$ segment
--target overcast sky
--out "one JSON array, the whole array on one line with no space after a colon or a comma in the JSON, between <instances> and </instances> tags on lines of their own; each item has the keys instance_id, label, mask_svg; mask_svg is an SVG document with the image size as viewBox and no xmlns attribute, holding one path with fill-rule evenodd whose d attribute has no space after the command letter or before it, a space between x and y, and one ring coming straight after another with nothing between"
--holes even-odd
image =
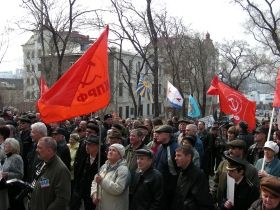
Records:
<instances>
[{"instance_id":1,"label":"overcast sky","mask_svg":"<svg viewBox=\"0 0 280 210\"><path fill-rule=\"evenodd\" d=\"M160 0L154 0L155 5L158 2L165 3L169 14L173 16L183 17L185 24L190 26L194 30L203 33L209 32L213 41L217 42L225 40L242 39L246 37L243 33L244 30L241 25L244 21L246 17L239 7L229 3L229 0ZM26 33L23 34L16 31L9 36L10 44L7 52L2 63L0 65L0 71L9 71L14 70L17 68L22 68L23 64L22 55L22 50L21 45L27 41L30 35ZM19 6L20 0L9 0L0 6L0 32L2 32L4 27L15 19L19 19L22 13L22 9ZM94 5L98 4L105 6L109 0L82 0ZM136 0L139 2L145 0Z\"/></svg>"}]
</instances>

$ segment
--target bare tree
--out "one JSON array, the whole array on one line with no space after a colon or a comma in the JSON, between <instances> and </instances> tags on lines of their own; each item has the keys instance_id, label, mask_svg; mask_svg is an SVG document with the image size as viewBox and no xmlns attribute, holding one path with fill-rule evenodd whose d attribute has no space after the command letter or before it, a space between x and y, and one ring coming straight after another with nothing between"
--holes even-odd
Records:
<instances>
[{"instance_id":1,"label":"bare tree","mask_svg":"<svg viewBox=\"0 0 280 210\"><path fill-rule=\"evenodd\" d=\"M57 79L60 78L63 72L62 65L63 61L73 29L78 29L84 19L86 14L91 13L96 11L92 10L87 10L78 5L78 0L65 0L61 1L51 0L22 0L23 5L29 13L33 18L33 19L28 18L24 27L21 20L20 27L26 30L33 31L37 31L40 35L41 44L42 50L42 67L46 74L47 78L49 78L51 73L55 73ZM55 57L57 64L53 65L47 67L46 58L49 54ZM57 70L53 72L50 71L54 68Z\"/></svg>"},{"instance_id":2,"label":"bare tree","mask_svg":"<svg viewBox=\"0 0 280 210\"><path fill-rule=\"evenodd\" d=\"M273 54L279 57L280 55L280 39L279 35L280 17L280 6L279 1L271 0L267 0L259 2L248 0L234 0L234 2L240 6L249 16L249 21L247 25L247 28L252 35L254 36L255 40L262 44L265 47L270 49Z\"/></svg>"},{"instance_id":3,"label":"bare tree","mask_svg":"<svg viewBox=\"0 0 280 210\"><path fill-rule=\"evenodd\" d=\"M259 54L257 49L251 49L247 42L238 40L228 41L220 45L219 50L221 58L221 70L220 72L221 80L225 82L234 89L238 90L246 80L262 70L271 63L264 54Z\"/></svg>"},{"instance_id":4,"label":"bare tree","mask_svg":"<svg viewBox=\"0 0 280 210\"><path fill-rule=\"evenodd\" d=\"M9 46L9 33L10 29L6 28L4 28L4 29L0 34L0 64L1 64L5 56Z\"/></svg>"},{"instance_id":5,"label":"bare tree","mask_svg":"<svg viewBox=\"0 0 280 210\"><path fill-rule=\"evenodd\" d=\"M140 10L133 5L132 1L121 1L111 0L113 8L113 12L117 15L119 26L124 33L125 39L129 41L139 56L141 56L143 60L143 64L147 65L151 71L153 76L153 81L154 87L153 92L155 107L155 116L159 116L159 108L158 85L158 68L159 64L158 51L158 31L152 13L151 4L151 0L146 0L146 9L143 11Z\"/></svg>"}]
</instances>

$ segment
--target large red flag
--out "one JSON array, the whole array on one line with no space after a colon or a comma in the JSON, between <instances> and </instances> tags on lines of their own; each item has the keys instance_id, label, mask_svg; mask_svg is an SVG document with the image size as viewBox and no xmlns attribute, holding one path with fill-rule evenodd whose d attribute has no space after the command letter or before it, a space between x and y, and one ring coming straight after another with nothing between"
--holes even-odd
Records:
<instances>
[{"instance_id":1,"label":"large red flag","mask_svg":"<svg viewBox=\"0 0 280 210\"><path fill-rule=\"evenodd\" d=\"M91 113L103 108L109 104L110 98L110 91L108 67L108 46L107 44L109 28L108 25L100 36L94 43L67 71L38 101L38 107L42 121L48 123L62 121L73 117Z\"/></svg>"},{"instance_id":2,"label":"large red flag","mask_svg":"<svg viewBox=\"0 0 280 210\"><path fill-rule=\"evenodd\" d=\"M42 97L49 89L46 83L46 82L42 76L40 78L40 97Z\"/></svg>"},{"instance_id":3,"label":"large red flag","mask_svg":"<svg viewBox=\"0 0 280 210\"><path fill-rule=\"evenodd\" d=\"M242 120L248 123L249 130L253 130L255 127L256 121L255 116L256 106L256 102L248 100L244 95L237 91L231 88L227 85L220 81L219 80L217 75L215 75L207 92L207 94L212 95L219 95L220 108L223 113L233 115L234 121L237 123Z\"/></svg>"},{"instance_id":4,"label":"large red flag","mask_svg":"<svg viewBox=\"0 0 280 210\"><path fill-rule=\"evenodd\" d=\"M279 68L276 82L276 84L274 96L273 107L280 107L280 70Z\"/></svg>"}]
</instances>

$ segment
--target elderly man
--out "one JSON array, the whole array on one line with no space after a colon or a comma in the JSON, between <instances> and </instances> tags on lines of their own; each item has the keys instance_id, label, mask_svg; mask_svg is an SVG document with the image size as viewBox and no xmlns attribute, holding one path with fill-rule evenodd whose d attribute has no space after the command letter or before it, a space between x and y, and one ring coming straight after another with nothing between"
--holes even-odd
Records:
<instances>
[{"instance_id":1,"label":"elderly man","mask_svg":"<svg viewBox=\"0 0 280 210\"><path fill-rule=\"evenodd\" d=\"M182 169L179 176L175 193L174 202L173 200L172 210L180 210L178 209L191 210L195 209L204 210L209 210L214 209L213 201L209 192L209 186L208 181L204 173L192 163L193 155L193 148L189 145L184 145L176 148L176 156L175 158L177 166Z\"/></svg>"},{"instance_id":2,"label":"elderly man","mask_svg":"<svg viewBox=\"0 0 280 210\"><path fill-rule=\"evenodd\" d=\"M194 124L190 124L186 126L185 132L186 136L192 136L196 138L195 146L194 146L198 152L199 154L201 166L202 166L202 162L204 157L204 149L203 144L201 140L197 134L198 129L196 125Z\"/></svg>"},{"instance_id":3,"label":"elderly man","mask_svg":"<svg viewBox=\"0 0 280 210\"><path fill-rule=\"evenodd\" d=\"M163 203L164 201L163 209L170 209L171 204L175 193L175 189L174 187L176 184L178 175L178 171L179 171L176 165L175 158L175 151L178 146L178 144L173 134L173 127L172 127L168 125L163 125L159 127L154 131L158 134L158 137L157 142L162 145L160 145L157 151L155 158L155 168L161 172L162 173L165 185L164 186L164 194Z\"/></svg>"},{"instance_id":4,"label":"elderly man","mask_svg":"<svg viewBox=\"0 0 280 210\"><path fill-rule=\"evenodd\" d=\"M71 157L69 147L67 145L66 138L65 140L66 131L65 129L58 127L52 133L52 137L56 140L57 144L57 153L58 155L70 171L71 165Z\"/></svg>"},{"instance_id":5,"label":"elderly man","mask_svg":"<svg viewBox=\"0 0 280 210\"><path fill-rule=\"evenodd\" d=\"M249 162L254 165L255 165L258 159L263 158L264 154L264 150L263 148L266 141L267 133L266 129L265 129L262 127L258 127L257 129L256 127L254 138L255 143L249 147L247 157L248 162Z\"/></svg>"},{"instance_id":6,"label":"elderly man","mask_svg":"<svg viewBox=\"0 0 280 210\"><path fill-rule=\"evenodd\" d=\"M280 179L277 177L271 176L266 177L262 178L260 185L261 193L261 198L253 203L249 209L250 210L263 210L261 209L270 210L279 210L280 208Z\"/></svg>"},{"instance_id":7,"label":"elderly man","mask_svg":"<svg viewBox=\"0 0 280 210\"><path fill-rule=\"evenodd\" d=\"M31 194L30 206L30 210L59 210L68 210L71 193L71 176L69 171L65 165L62 161L56 154L56 150L57 146L56 142L53 138L49 137L42 137L38 142L36 151L37 151L39 159L43 161L42 165L36 172L32 185L35 188Z\"/></svg>"},{"instance_id":8,"label":"elderly man","mask_svg":"<svg viewBox=\"0 0 280 210\"><path fill-rule=\"evenodd\" d=\"M132 198L130 202L130 210L141 210L143 209L148 210L162 210L163 186L164 186L163 179L161 173L157 170L153 168L153 154L151 150L145 149L140 149L136 150L137 160L138 169L132 181L132 185L131 190Z\"/></svg>"},{"instance_id":9,"label":"elderly man","mask_svg":"<svg viewBox=\"0 0 280 210\"><path fill-rule=\"evenodd\" d=\"M41 122L38 122L31 125L31 135L33 143L32 148L31 146L30 150L27 155L27 170L24 171L24 179L29 182L31 182L35 173L37 165L42 161L38 158L36 151L38 140L40 139L47 136L47 128L45 124Z\"/></svg>"},{"instance_id":10,"label":"elderly man","mask_svg":"<svg viewBox=\"0 0 280 210\"><path fill-rule=\"evenodd\" d=\"M144 135L140 129L135 129L130 132L129 141L130 139L130 144L126 147L125 158L127 162L127 165L129 169L132 176L133 176L137 168L137 161L135 152L136 150L144 148L144 149L148 149L148 148L143 142Z\"/></svg>"}]
</instances>

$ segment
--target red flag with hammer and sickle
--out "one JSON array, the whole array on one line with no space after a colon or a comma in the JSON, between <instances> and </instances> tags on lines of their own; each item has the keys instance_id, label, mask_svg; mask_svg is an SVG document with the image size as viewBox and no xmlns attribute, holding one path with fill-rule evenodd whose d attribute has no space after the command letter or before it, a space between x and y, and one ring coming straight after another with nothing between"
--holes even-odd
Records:
<instances>
[{"instance_id":1,"label":"red flag with hammer and sickle","mask_svg":"<svg viewBox=\"0 0 280 210\"><path fill-rule=\"evenodd\" d=\"M108 25L100 36L93 44L62 76L38 101L37 104L40 114L41 120L46 123L57 122L61 121L100 110L109 104L110 98L110 91L108 67L108 35L109 29Z\"/></svg>"},{"instance_id":2,"label":"red flag with hammer and sickle","mask_svg":"<svg viewBox=\"0 0 280 210\"><path fill-rule=\"evenodd\" d=\"M235 122L236 123L237 123L242 120L248 123L248 126L249 130L253 130L255 127L256 121L255 117L256 107L256 102L249 100L241 93L231 88L227 85L220 81L219 80L217 75L215 75L207 92L208 95L218 95L219 97L220 106L220 110L226 114L230 114L232 115Z\"/></svg>"}]
</instances>

